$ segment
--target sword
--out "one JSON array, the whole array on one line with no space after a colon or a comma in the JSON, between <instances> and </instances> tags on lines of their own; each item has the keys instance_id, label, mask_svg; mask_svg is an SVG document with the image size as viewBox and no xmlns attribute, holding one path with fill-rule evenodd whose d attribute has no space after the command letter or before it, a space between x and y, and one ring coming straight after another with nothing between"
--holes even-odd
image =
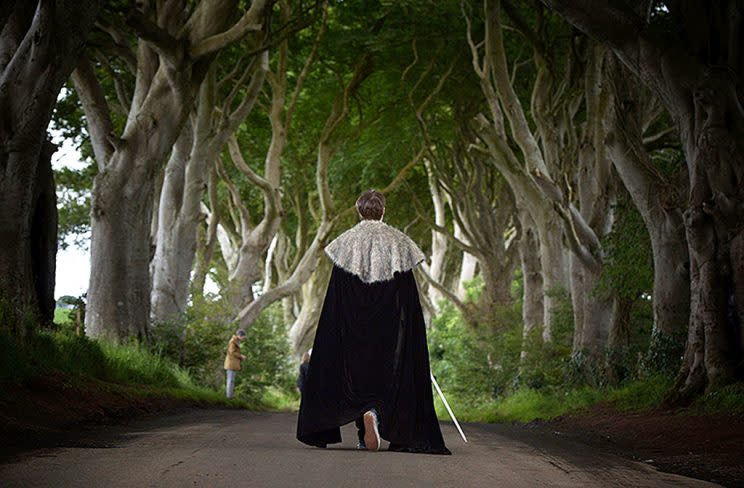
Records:
<instances>
[{"instance_id":1,"label":"sword","mask_svg":"<svg viewBox=\"0 0 744 488\"><path fill-rule=\"evenodd\" d=\"M435 388L442 400L449 414L461 436L465 443L468 442L464 433L453 412L448 403L433 374L430 371L430 377L433 384Z\"/></svg>"}]
</instances>

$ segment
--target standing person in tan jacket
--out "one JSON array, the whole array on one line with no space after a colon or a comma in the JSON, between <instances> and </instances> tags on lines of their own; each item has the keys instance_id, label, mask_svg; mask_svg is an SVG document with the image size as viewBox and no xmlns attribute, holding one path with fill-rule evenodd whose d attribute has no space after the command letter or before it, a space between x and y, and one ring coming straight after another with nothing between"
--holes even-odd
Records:
<instances>
[{"instance_id":1,"label":"standing person in tan jacket","mask_svg":"<svg viewBox=\"0 0 744 488\"><path fill-rule=\"evenodd\" d=\"M231 338L228 345L226 356L224 362L224 368L226 371L226 396L228 399L232 399L234 395L235 378L237 371L241 370L241 362L246 359L245 355L241 354L240 349L240 342L245 339L246 335L245 331L243 329L239 329Z\"/></svg>"}]
</instances>

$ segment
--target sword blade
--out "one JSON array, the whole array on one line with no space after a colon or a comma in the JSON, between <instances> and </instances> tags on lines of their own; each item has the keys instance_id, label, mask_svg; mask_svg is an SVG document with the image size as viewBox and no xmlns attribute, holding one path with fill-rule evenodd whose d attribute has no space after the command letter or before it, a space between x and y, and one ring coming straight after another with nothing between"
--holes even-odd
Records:
<instances>
[{"instance_id":1,"label":"sword blade","mask_svg":"<svg viewBox=\"0 0 744 488\"><path fill-rule=\"evenodd\" d=\"M430 378L443 402L445 407L454 423L458 431L465 443L468 442L466 437L449 404L446 399L433 374L430 371Z\"/></svg>"}]
</instances>

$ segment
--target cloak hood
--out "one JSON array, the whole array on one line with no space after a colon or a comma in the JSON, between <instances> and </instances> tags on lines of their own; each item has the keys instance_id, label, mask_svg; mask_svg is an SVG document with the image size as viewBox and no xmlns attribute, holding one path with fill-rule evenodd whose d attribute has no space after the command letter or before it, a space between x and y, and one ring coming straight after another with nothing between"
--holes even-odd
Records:
<instances>
[{"instance_id":1,"label":"cloak hood","mask_svg":"<svg viewBox=\"0 0 744 488\"><path fill-rule=\"evenodd\" d=\"M413 240L401 231L379 220L363 220L343 233L326 246L325 251L335 265L357 276L365 283L371 283L393 279L395 273L410 270L425 259L425 255Z\"/></svg>"}]
</instances>

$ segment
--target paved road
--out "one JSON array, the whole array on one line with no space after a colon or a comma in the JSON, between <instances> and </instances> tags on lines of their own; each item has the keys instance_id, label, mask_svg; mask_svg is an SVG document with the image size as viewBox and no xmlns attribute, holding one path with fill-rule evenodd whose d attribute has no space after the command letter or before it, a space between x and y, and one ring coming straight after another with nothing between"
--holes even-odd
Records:
<instances>
[{"instance_id":1,"label":"paved road","mask_svg":"<svg viewBox=\"0 0 744 488\"><path fill-rule=\"evenodd\" d=\"M295 415L280 413L252 413L235 410L195 410L182 413L84 432L54 448L41 449L24 454L0 465L0 487L256 487L392 488L405 487L615 487L700 487L716 485L684 477L658 472L647 464L629 461L556 436L507 425L465 425L471 443L463 444L451 424L443 424L443 433L453 456L441 456L380 452L354 451L355 432L353 425L343 428L344 444L324 450L304 446L294 439Z\"/></svg>"}]
</instances>

